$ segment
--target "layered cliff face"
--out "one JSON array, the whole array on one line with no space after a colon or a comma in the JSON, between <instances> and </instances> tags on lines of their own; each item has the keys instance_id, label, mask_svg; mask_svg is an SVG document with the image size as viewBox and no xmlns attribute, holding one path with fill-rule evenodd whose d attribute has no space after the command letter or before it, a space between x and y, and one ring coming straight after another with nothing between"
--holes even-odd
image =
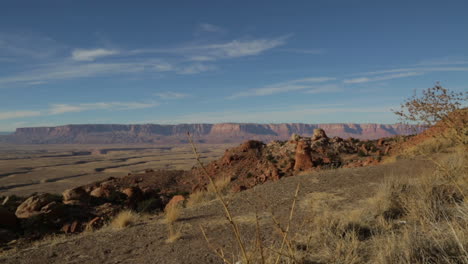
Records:
<instances>
[{"instance_id":1,"label":"layered cliff face","mask_svg":"<svg viewBox=\"0 0 468 264\"><path fill-rule=\"evenodd\" d=\"M272 124L237 123L221 123L219 124L190 124L168 125L151 124L137 125L115 125L111 124L81 125L70 125L54 127L40 127L18 128L14 134L1 137L3 142L26 144L45 144L49 143L64 144L72 143L95 144L138 143L166 144L185 143L187 139L187 132L192 133L196 141L207 143L238 143L248 139L253 139L265 141L288 139L293 134L298 134L304 136L312 136L314 128L323 128L329 136L350 137L362 139L373 139L398 135L406 135L422 132L422 127L410 127L397 124L393 125L373 124L310 124L294 123Z\"/></svg>"}]
</instances>

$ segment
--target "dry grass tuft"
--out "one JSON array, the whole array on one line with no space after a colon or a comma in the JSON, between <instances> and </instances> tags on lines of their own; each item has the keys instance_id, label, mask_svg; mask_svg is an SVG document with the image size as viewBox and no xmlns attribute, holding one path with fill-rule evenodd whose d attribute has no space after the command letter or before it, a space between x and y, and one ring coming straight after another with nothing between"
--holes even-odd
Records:
<instances>
[{"instance_id":1,"label":"dry grass tuft","mask_svg":"<svg viewBox=\"0 0 468 264\"><path fill-rule=\"evenodd\" d=\"M111 222L111 226L115 228L120 229L124 228L133 224L139 219L139 215L136 213L130 210L124 210L126 211L122 211L118 214L114 218Z\"/></svg>"},{"instance_id":2,"label":"dry grass tuft","mask_svg":"<svg viewBox=\"0 0 468 264\"><path fill-rule=\"evenodd\" d=\"M166 223L169 224L175 223L179 217L181 212L181 208L180 205L176 204L172 205L174 206L169 206L165 208L164 215Z\"/></svg>"},{"instance_id":3,"label":"dry grass tuft","mask_svg":"<svg viewBox=\"0 0 468 264\"><path fill-rule=\"evenodd\" d=\"M187 200L187 205L188 207L192 207L201 203L205 202L206 200L206 192L202 191L196 191L192 193L191 193L188 199Z\"/></svg>"},{"instance_id":4,"label":"dry grass tuft","mask_svg":"<svg viewBox=\"0 0 468 264\"><path fill-rule=\"evenodd\" d=\"M181 206L178 204L174 204L171 206L166 207L164 216L166 224L167 224L168 232L168 237L166 241L166 243L172 243L176 241L181 237L181 233L180 230L176 230L175 226L175 222L177 221L180 216L181 212Z\"/></svg>"},{"instance_id":5,"label":"dry grass tuft","mask_svg":"<svg viewBox=\"0 0 468 264\"><path fill-rule=\"evenodd\" d=\"M215 188L211 182L208 186L206 191L196 191L191 194L187 201L187 205L188 207L192 207L206 202L214 200L217 198ZM231 181L231 177L220 177L214 180L214 184L219 192L223 195L227 195L229 192L228 186Z\"/></svg>"},{"instance_id":6,"label":"dry grass tuft","mask_svg":"<svg viewBox=\"0 0 468 264\"><path fill-rule=\"evenodd\" d=\"M296 235L294 241L302 249L292 252L296 258L288 263L299 263L306 260L313 263L380 263L384 264L399 263L444 263L449 264L468 263L468 201L466 195L468 191L467 155L462 149L456 152L433 158L433 165L419 171L409 170L407 175L392 175L382 185L374 197L353 209L335 209L339 199L328 199L331 195L314 195L312 200L302 204L302 208L309 206L310 219L305 228Z\"/></svg>"}]
</instances>

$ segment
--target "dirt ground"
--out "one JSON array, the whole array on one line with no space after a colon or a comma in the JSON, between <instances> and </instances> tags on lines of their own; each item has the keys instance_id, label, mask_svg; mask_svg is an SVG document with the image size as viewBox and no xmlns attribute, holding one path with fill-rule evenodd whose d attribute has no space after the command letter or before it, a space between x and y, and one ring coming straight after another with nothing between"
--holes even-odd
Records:
<instances>
[{"instance_id":1,"label":"dirt ground","mask_svg":"<svg viewBox=\"0 0 468 264\"><path fill-rule=\"evenodd\" d=\"M121 230L117 230L107 227L97 231L80 234L50 238L25 248L6 251L0 254L0 263L165 263L169 264L202 263L224 263L209 248L200 231L200 227L204 228L212 244L223 248L229 259L240 260L240 254L237 250L232 233L218 201L212 201L190 208L184 208L175 228L181 229L182 237L173 243L166 243L168 230L162 215L143 215L138 223ZM401 174L407 175L416 174L429 169L424 161L410 160L400 160L394 163L368 167L322 171L315 173L306 173L257 186L252 189L231 195L229 205L240 227L244 240L253 242L255 234L255 213L258 211L261 234L266 244L279 238L271 219L270 211L285 225L294 196L294 191L299 183L300 188L297 206L292 224L293 232L302 228L302 224L310 215L310 207L312 203L331 202L336 210L349 209L357 206L375 193L380 183L389 177L395 177Z\"/></svg>"}]
</instances>

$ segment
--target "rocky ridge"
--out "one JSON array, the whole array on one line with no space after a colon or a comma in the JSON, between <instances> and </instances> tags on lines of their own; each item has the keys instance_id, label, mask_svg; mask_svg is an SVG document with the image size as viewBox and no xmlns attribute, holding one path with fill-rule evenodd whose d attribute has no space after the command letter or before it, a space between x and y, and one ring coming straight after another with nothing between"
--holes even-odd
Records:
<instances>
[{"instance_id":1,"label":"rocky ridge","mask_svg":"<svg viewBox=\"0 0 468 264\"><path fill-rule=\"evenodd\" d=\"M286 140L294 134L299 134L305 136L312 136L314 129L320 128L325 130L329 136L338 136L343 138L352 137L362 139L374 139L399 135L407 135L422 132L423 127L408 126L397 124L312 124L293 123L273 124L238 123L221 123L219 124L190 124L168 125L151 124L137 125L88 124L82 125L69 125L53 127L39 127L19 128L12 135L0 136L0 142L24 144L67 144L71 143L84 144L144 143L159 144L168 144L187 143L186 133L190 132L199 143L238 143L252 139L267 142L275 140Z\"/></svg>"}]
</instances>

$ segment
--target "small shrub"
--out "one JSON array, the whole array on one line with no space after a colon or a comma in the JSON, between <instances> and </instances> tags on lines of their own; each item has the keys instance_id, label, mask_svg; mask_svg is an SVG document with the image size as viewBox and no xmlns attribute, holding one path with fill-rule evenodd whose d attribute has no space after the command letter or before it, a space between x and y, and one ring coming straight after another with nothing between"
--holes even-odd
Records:
<instances>
[{"instance_id":1,"label":"small shrub","mask_svg":"<svg viewBox=\"0 0 468 264\"><path fill-rule=\"evenodd\" d=\"M231 181L231 177L225 176L227 177L220 177L215 179L214 182L215 185L219 192L223 194L226 194L227 188L229 184ZM207 192L210 193L214 194L215 192L213 185L210 183L207 188ZM214 197L213 198L214 200Z\"/></svg>"},{"instance_id":2,"label":"small shrub","mask_svg":"<svg viewBox=\"0 0 468 264\"><path fill-rule=\"evenodd\" d=\"M205 201L206 199L206 192L202 191L194 191L189 197L187 200L187 205L188 207L192 207Z\"/></svg>"},{"instance_id":3,"label":"small shrub","mask_svg":"<svg viewBox=\"0 0 468 264\"><path fill-rule=\"evenodd\" d=\"M139 216L139 215L130 210L124 210L126 211L122 211L118 214L114 218L111 223L111 226L115 228L120 229L124 228L133 224L138 220Z\"/></svg>"}]
</instances>

